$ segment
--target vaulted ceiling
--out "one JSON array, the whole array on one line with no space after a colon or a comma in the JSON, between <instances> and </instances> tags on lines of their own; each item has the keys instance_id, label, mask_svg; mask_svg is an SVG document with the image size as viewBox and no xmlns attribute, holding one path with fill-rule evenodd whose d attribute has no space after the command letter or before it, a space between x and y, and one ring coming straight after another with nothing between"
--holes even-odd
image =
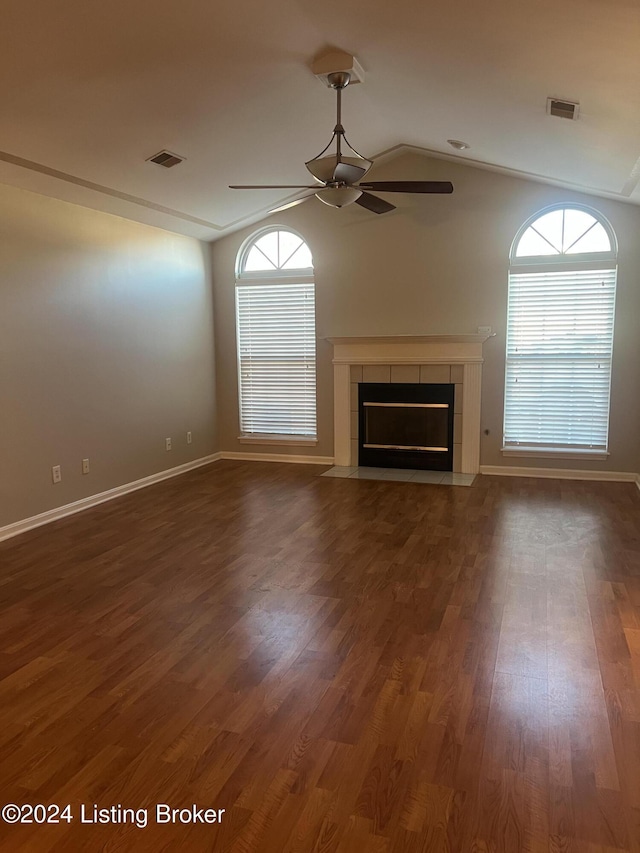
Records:
<instances>
[{"instance_id":1,"label":"vaulted ceiling","mask_svg":"<svg viewBox=\"0 0 640 853\"><path fill-rule=\"evenodd\" d=\"M232 191L229 183L308 183L304 161L316 155L329 140L335 119L335 96L312 75L310 62L332 46L354 54L365 69L365 82L345 90L343 120L350 142L367 157L408 146L431 155L449 157L640 204L640 4L635 0L498 0L427 3L422 0L338 2L334 0L207 0L109 0L68 0L64 4L9 0L2 5L0 65L0 181L209 240L261 218L291 191ZM547 96L580 101L580 120L571 121L546 114ZM146 161L163 148L181 155L186 161L170 170ZM464 140L472 147L459 155L446 143L449 138Z\"/></svg>"}]
</instances>

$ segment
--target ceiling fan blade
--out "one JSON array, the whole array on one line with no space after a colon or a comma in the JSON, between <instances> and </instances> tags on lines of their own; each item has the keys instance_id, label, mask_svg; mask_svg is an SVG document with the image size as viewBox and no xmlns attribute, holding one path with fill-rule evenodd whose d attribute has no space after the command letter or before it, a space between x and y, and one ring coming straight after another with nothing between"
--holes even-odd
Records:
<instances>
[{"instance_id":1,"label":"ceiling fan blade","mask_svg":"<svg viewBox=\"0 0 640 853\"><path fill-rule=\"evenodd\" d=\"M229 185L229 188L234 189L249 189L251 190L260 189L318 189L318 185L313 186L307 185Z\"/></svg>"},{"instance_id":2,"label":"ceiling fan blade","mask_svg":"<svg viewBox=\"0 0 640 853\"><path fill-rule=\"evenodd\" d=\"M371 182L367 181L360 184L359 187L365 190L373 190L381 192L424 193L453 193L453 183L446 181L391 181Z\"/></svg>"},{"instance_id":3,"label":"ceiling fan blade","mask_svg":"<svg viewBox=\"0 0 640 853\"><path fill-rule=\"evenodd\" d=\"M355 200L355 203L377 214L382 214L397 208L395 206L367 192L363 192L359 198Z\"/></svg>"},{"instance_id":4,"label":"ceiling fan blade","mask_svg":"<svg viewBox=\"0 0 640 853\"><path fill-rule=\"evenodd\" d=\"M352 184L361 179L368 169L352 163L343 162L339 162L335 167L333 178L334 181L343 182L347 184Z\"/></svg>"},{"instance_id":5,"label":"ceiling fan blade","mask_svg":"<svg viewBox=\"0 0 640 853\"><path fill-rule=\"evenodd\" d=\"M309 193L300 198L296 199L272 209L269 210L269 214L278 213L284 211L300 204L306 201L314 195L314 193Z\"/></svg>"}]
</instances>

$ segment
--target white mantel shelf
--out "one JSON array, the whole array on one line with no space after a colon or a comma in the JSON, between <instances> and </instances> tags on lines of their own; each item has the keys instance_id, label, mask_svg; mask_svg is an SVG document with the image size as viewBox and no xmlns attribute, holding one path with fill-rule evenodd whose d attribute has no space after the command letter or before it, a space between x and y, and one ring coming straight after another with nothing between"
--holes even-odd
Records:
<instances>
[{"instance_id":1,"label":"white mantel shelf","mask_svg":"<svg viewBox=\"0 0 640 853\"><path fill-rule=\"evenodd\" d=\"M431 364L446 363L450 364L483 363L482 345L490 335L426 335L339 337L330 337L325 339L334 346L333 364Z\"/></svg>"},{"instance_id":2,"label":"white mantel shelf","mask_svg":"<svg viewBox=\"0 0 640 853\"><path fill-rule=\"evenodd\" d=\"M482 343L494 335L478 334L464 334L462 335L408 335L386 336L362 336L340 337L329 337L325 339L334 345L338 344L399 343Z\"/></svg>"},{"instance_id":3,"label":"white mantel shelf","mask_svg":"<svg viewBox=\"0 0 640 853\"><path fill-rule=\"evenodd\" d=\"M333 345L334 385L334 457L336 466L347 466L351 464L350 405L351 382L350 365L423 365L438 364L463 365L462 397L463 402L461 472L474 474L479 471L480 443L481 383L483 357L482 350L483 343L493 335L474 334L470 335L428 335L329 337L325 339Z\"/></svg>"}]
</instances>

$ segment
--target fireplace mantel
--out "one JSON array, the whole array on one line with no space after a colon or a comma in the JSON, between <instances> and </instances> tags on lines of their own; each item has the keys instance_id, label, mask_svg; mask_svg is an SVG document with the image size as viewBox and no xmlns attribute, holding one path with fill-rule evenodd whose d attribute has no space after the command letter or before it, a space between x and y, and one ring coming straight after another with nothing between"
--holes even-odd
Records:
<instances>
[{"instance_id":1,"label":"fireplace mantel","mask_svg":"<svg viewBox=\"0 0 640 853\"><path fill-rule=\"evenodd\" d=\"M466 334L462 335L405 335L383 336L362 336L330 337L326 339L333 344L368 343L378 343L382 342L393 343L482 343L494 335L480 334Z\"/></svg>"},{"instance_id":2,"label":"fireplace mantel","mask_svg":"<svg viewBox=\"0 0 640 853\"><path fill-rule=\"evenodd\" d=\"M334 451L335 465L352 465L350 404L351 394L351 367L359 365L454 365L462 367L462 404L463 408L462 429L461 472L475 474L479 471L482 350L482 345L489 335L449 335L329 337L327 341L333 345L334 385Z\"/></svg>"},{"instance_id":3,"label":"fireplace mantel","mask_svg":"<svg viewBox=\"0 0 640 853\"><path fill-rule=\"evenodd\" d=\"M482 345L489 335L442 335L416 336L397 336L332 337L327 339L334 347L333 364L382 364L475 363L482 363Z\"/></svg>"}]
</instances>

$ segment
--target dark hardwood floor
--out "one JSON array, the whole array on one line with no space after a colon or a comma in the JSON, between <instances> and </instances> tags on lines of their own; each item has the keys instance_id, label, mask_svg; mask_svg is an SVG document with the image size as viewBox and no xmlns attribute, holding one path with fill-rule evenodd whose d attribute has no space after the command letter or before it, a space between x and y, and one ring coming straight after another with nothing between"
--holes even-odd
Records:
<instances>
[{"instance_id":1,"label":"dark hardwood floor","mask_svg":"<svg viewBox=\"0 0 640 853\"><path fill-rule=\"evenodd\" d=\"M71 805L71 823L0 825L1 851L232 851L240 853L521 853L640 853L640 494L634 485L479 477L472 488L321 478L315 466L220 462L0 544L0 803ZM225 809L220 824L156 824L154 807ZM90 818L93 808L149 809L148 825L80 823L81 803Z\"/></svg>"}]
</instances>

